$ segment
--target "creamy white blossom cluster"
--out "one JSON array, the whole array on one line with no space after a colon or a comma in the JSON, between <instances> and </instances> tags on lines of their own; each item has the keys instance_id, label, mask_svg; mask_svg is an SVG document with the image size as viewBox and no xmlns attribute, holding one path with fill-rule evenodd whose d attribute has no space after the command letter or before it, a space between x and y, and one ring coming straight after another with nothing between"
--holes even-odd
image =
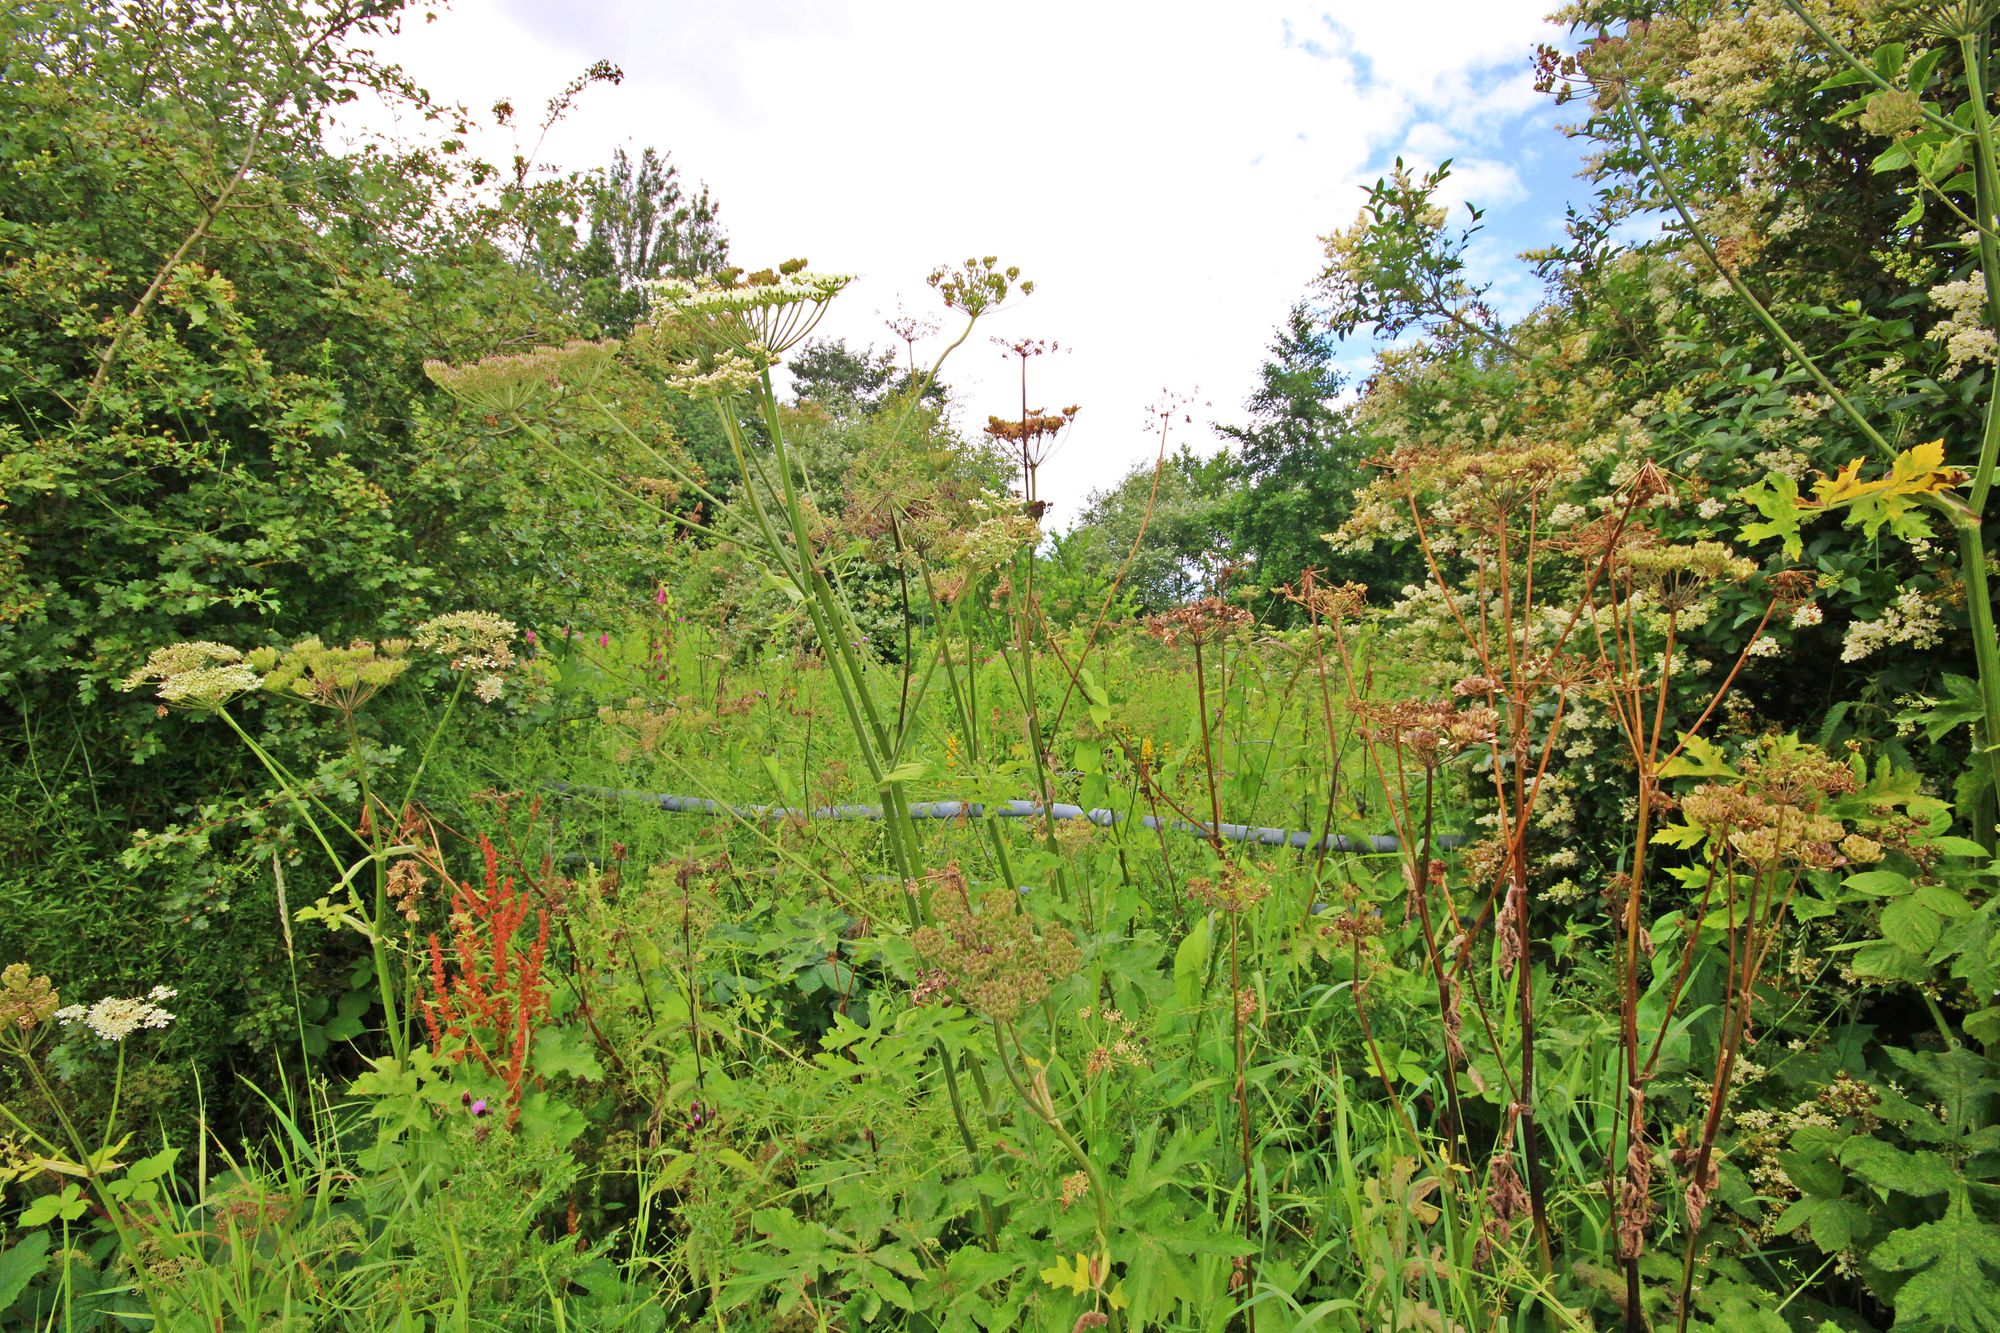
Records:
<instances>
[{"instance_id":1,"label":"creamy white blossom cluster","mask_svg":"<svg viewBox=\"0 0 2000 1333\"><path fill-rule=\"evenodd\" d=\"M419 647L449 658L451 669L480 673L473 686L473 695L486 704L497 703L504 690L504 673L518 661L513 645L519 629L513 621L485 611L458 611L433 618L417 626L413 634Z\"/></svg>"},{"instance_id":2,"label":"creamy white blossom cluster","mask_svg":"<svg viewBox=\"0 0 2000 1333\"><path fill-rule=\"evenodd\" d=\"M1987 319L1987 295L1983 279L1976 273L1970 277L1933 286L1929 290L1930 301L1948 316L1929 331L1927 337L1944 342L1947 356L1946 376L1955 376L1969 363L1990 363L1996 358L1996 336Z\"/></svg>"},{"instance_id":3,"label":"creamy white blossom cluster","mask_svg":"<svg viewBox=\"0 0 2000 1333\"><path fill-rule=\"evenodd\" d=\"M669 387L693 398L726 398L751 393L760 385L760 365L771 365L775 359L766 355L754 359L726 350L717 357L713 366L705 370L693 365L678 368L668 376Z\"/></svg>"},{"instance_id":4,"label":"creamy white blossom cluster","mask_svg":"<svg viewBox=\"0 0 2000 1333\"><path fill-rule=\"evenodd\" d=\"M771 306L829 300L853 280L852 275L815 273L803 270L790 274L780 274L768 282L725 285L712 281L697 281L674 277L657 278L649 284L650 296L656 308L663 305L689 313L743 312Z\"/></svg>"},{"instance_id":5,"label":"creamy white blossom cluster","mask_svg":"<svg viewBox=\"0 0 2000 1333\"><path fill-rule=\"evenodd\" d=\"M1904 588L1878 620L1852 622L1843 636L1842 662L1855 662L1864 660L1887 646L1903 643L1920 650L1934 646L1942 636L1942 620L1936 608L1915 588Z\"/></svg>"},{"instance_id":6,"label":"creamy white blossom cluster","mask_svg":"<svg viewBox=\"0 0 2000 1333\"><path fill-rule=\"evenodd\" d=\"M672 318L709 336L715 344L767 365L808 336L831 300L853 280L852 275L815 273L803 268L803 261L791 261L774 271L766 270L739 281L734 272L725 276L730 280L663 278L648 283L649 302L655 318Z\"/></svg>"},{"instance_id":7,"label":"creamy white blossom cluster","mask_svg":"<svg viewBox=\"0 0 2000 1333\"><path fill-rule=\"evenodd\" d=\"M165 1029L174 1019L175 1015L162 1006L164 1002L175 998L177 991L167 986L154 986L144 998L105 997L88 1006L77 1004L58 1009L52 1017L64 1027L82 1024L104 1041L120 1042L140 1029Z\"/></svg>"},{"instance_id":8,"label":"creamy white blossom cluster","mask_svg":"<svg viewBox=\"0 0 2000 1333\"><path fill-rule=\"evenodd\" d=\"M498 671L512 667L517 660L512 646L518 631L514 622L489 612L477 611L459 611L437 616L418 625L413 633L419 647L449 658L452 669Z\"/></svg>"},{"instance_id":9,"label":"creamy white blossom cluster","mask_svg":"<svg viewBox=\"0 0 2000 1333\"><path fill-rule=\"evenodd\" d=\"M216 709L241 694L259 689L262 683L262 675L244 662L244 655L234 647L210 641L191 641L154 649L143 666L126 677L120 687L128 692L154 682L157 696L167 704L198 709Z\"/></svg>"}]
</instances>

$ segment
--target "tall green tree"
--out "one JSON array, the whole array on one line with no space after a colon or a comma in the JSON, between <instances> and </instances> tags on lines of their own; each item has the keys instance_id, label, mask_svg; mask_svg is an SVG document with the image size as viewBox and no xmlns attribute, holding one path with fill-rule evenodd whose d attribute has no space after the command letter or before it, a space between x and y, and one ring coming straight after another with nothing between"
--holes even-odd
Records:
<instances>
[{"instance_id":1,"label":"tall green tree","mask_svg":"<svg viewBox=\"0 0 2000 1333\"><path fill-rule=\"evenodd\" d=\"M696 277L720 271L728 262L728 240L719 220L720 207L705 184L690 190L670 156L648 146L635 162L622 148L615 151L609 166L588 176L583 191L587 238L577 265L589 278L587 315L613 336L625 336L646 311L645 283L662 276Z\"/></svg>"},{"instance_id":2,"label":"tall green tree","mask_svg":"<svg viewBox=\"0 0 2000 1333\"><path fill-rule=\"evenodd\" d=\"M1184 603L1210 591L1231 551L1231 458L1220 454L1205 459L1184 445L1158 462L1137 465L1112 487L1093 493L1064 547L1069 558L1115 570L1131 554L1131 565L1121 591L1135 612L1148 614Z\"/></svg>"},{"instance_id":3,"label":"tall green tree","mask_svg":"<svg viewBox=\"0 0 2000 1333\"><path fill-rule=\"evenodd\" d=\"M1231 458L1236 479L1227 517L1233 550L1251 563L1244 576L1268 590L1295 581L1304 569L1315 568L1335 579L1375 583L1404 577L1406 563L1390 554L1335 551L1322 537L1345 522L1369 477L1365 461L1376 449L1341 403L1344 381L1335 363L1337 340L1306 301L1294 303L1274 336L1256 388L1246 403L1250 422L1216 427L1234 446Z\"/></svg>"},{"instance_id":4,"label":"tall green tree","mask_svg":"<svg viewBox=\"0 0 2000 1333\"><path fill-rule=\"evenodd\" d=\"M805 343L788 359L787 366L798 403L817 403L833 411L874 408L898 376L898 364L892 351L877 351L871 346L857 351L849 348L844 338L818 338Z\"/></svg>"}]
</instances>

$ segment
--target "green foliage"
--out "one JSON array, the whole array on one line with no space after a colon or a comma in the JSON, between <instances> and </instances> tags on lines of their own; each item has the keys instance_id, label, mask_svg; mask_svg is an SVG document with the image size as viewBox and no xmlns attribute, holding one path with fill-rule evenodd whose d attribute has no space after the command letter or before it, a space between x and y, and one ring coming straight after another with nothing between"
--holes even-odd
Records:
<instances>
[{"instance_id":1,"label":"green foliage","mask_svg":"<svg viewBox=\"0 0 2000 1333\"><path fill-rule=\"evenodd\" d=\"M1230 552L1232 463L1225 455L1203 459L1185 445L1150 464L1139 464L1111 489L1092 495L1068 541L1068 556L1114 572L1130 558L1121 591L1130 610L1141 614L1162 611L1196 598L1215 583L1220 563Z\"/></svg>"},{"instance_id":2,"label":"green foliage","mask_svg":"<svg viewBox=\"0 0 2000 1333\"><path fill-rule=\"evenodd\" d=\"M1990 34L1778 0L1571 8L1585 43L1542 73L1575 80L1601 195L1540 262L1549 300L1511 325L1490 309L1430 173L1398 165L1329 247L1315 302L1289 311L1230 451L1209 459L1171 443L1046 542L1035 466L1070 414L1028 415L961 439L904 318L907 359L808 338L842 278L729 268L713 202L652 151L567 180L464 161L455 119L351 48L397 10L199 2L165 26L111 4L33 3L0 20L0 282L2 688L0 912L0 1030L0 1319L33 1327L1169 1329L1991 1329L2000 1275L2000 929L1987 750L1996 716L1982 521L1993 470L1987 329L1995 204L1982 65ZM398 98L454 136L425 149L330 152L325 119L351 96ZM966 337L1031 284L990 256L932 278ZM1331 336L1399 338L1345 403ZM617 69L596 64L548 104L551 119Z\"/></svg>"}]
</instances>

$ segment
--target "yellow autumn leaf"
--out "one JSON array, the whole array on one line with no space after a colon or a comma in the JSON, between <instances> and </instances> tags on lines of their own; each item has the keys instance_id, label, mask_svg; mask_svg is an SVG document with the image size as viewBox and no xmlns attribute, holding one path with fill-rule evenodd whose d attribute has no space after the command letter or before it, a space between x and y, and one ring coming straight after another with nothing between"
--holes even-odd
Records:
<instances>
[{"instance_id":1,"label":"yellow autumn leaf","mask_svg":"<svg viewBox=\"0 0 2000 1333\"><path fill-rule=\"evenodd\" d=\"M1039 1276L1046 1283L1055 1288L1066 1288L1079 1296L1090 1287L1089 1262L1086 1255L1080 1252L1075 1257L1074 1263L1059 1256L1053 1265L1040 1271Z\"/></svg>"},{"instance_id":2,"label":"yellow autumn leaf","mask_svg":"<svg viewBox=\"0 0 2000 1333\"><path fill-rule=\"evenodd\" d=\"M1874 496L1904 496L1930 493L1951 488L1964 480L1964 472L1944 465L1944 444L1941 438L1904 451L1892 461L1888 475L1875 480L1863 481L1860 475L1863 459L1852 460L1831 478L1823 476L1814 486L1815 503L1823 508L1849 504Z\"/></svg>"},{"instance_id":3,"label":"yellow autumn leaf","mask_svg":"<svg viewBox=\"0 0 2000 1333\"><path fill-rule=\"evenodd\" d=\"M1822 477L1814 486L1815 503L1823 507L1843 502L1860 492L1867 485L1860 481L1859 474L1864 460L1854 458L1832 478Z\"/></svg>"}]
</instances>

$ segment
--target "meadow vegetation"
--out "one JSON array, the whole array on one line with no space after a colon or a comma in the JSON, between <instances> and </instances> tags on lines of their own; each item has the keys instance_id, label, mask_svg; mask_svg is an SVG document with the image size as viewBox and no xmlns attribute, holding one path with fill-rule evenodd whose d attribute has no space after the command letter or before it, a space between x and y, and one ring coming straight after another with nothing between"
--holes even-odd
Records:
<instances>
[{"instance_id":1,"label":"meadow vegetation","mask_svg":"<svg viewBox=\"0 0 2000 1333\"><path fill-rule=\"evenodd\" d=\"M1008 337L1023 387L968 439L951 414L951 361L1034 289L999 257L938 266L933 317L894 320L887 353L814 336L847 280L797 261L735 268L717 203L654 150L575 176L476 160L471 124L367 52L405 17L403 0L28 0L0 25L0 1327L40 1330L1430 1330L2000 1330L2000 663L1987 540L2000 433L2000 191L1986 0L1576 0L1525 77L1571 109L1596 194L1533 264L1546 290L1531 314L1503 319L1466 260L1480 217L1440 206L1449 165L1386 173L1279 326L1255 396L1203 454L1189 402L1160 403L1155 458L1052 533L1042 465L1090 439L1090 409L1038 400L1039 340ZM357 99L394 103L413 136L348 142L329 128ZM1376 338L1374 373L1350 392L1332 368L1340 339ZM541 129L619 70L596 65L548 102Z\"/></svg>"}]
</instances>

